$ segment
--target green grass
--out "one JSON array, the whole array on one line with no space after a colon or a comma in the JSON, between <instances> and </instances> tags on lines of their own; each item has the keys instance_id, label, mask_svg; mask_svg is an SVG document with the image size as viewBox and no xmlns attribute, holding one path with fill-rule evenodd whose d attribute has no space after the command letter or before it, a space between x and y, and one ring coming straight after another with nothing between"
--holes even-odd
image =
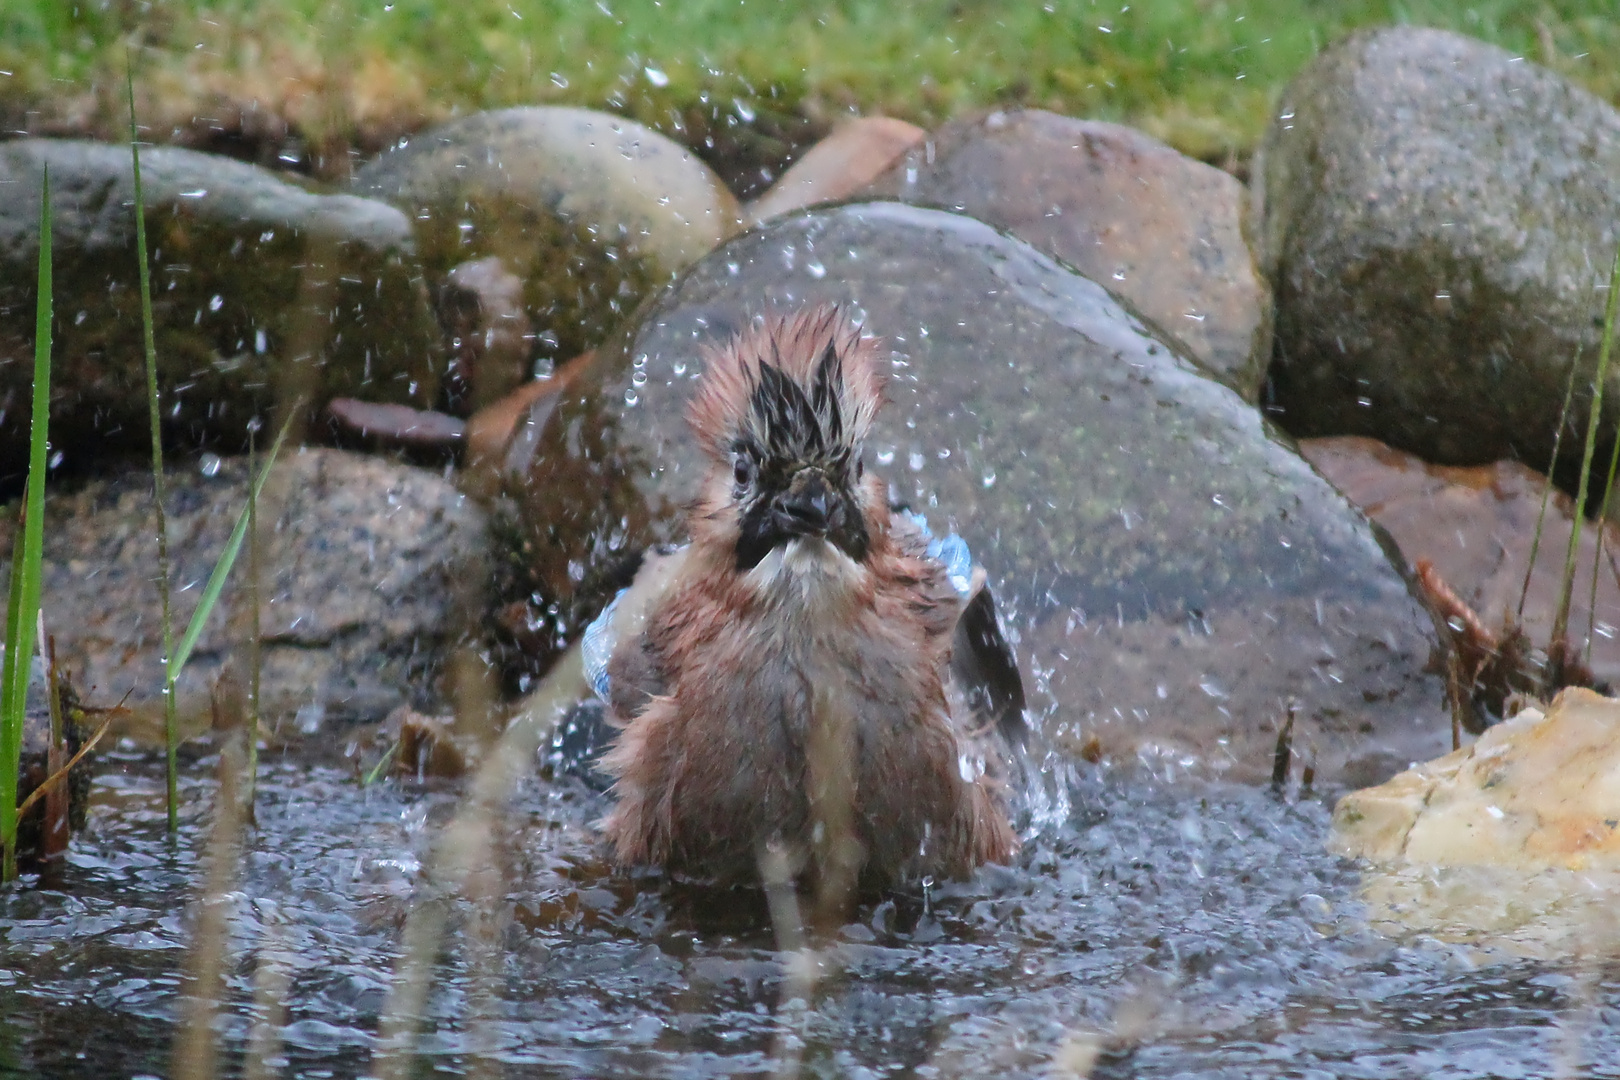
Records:
<instances>
[{"instance_id":1,"label":"green grass","mask_svg":"<svg viewBox=\"0 0 1620 1080\"><path fill-rule=\"evenodd\" d=\"M21 745L36 624L42 592L43 508L47 466L47 439L53 315L50 187L48 170L42 179L34 374L32 398L30 456L18 543L13 552L11 579L8 594L5 655L0 670L0 881L12 881L18 873L16 844L19 821L17 801Z\"/></svg>"},{"instance_id":2,"label":"green grass","mask_svg":"<svg viewBox=\"0 0 1620 1080\"><path fill-rule=\"evenodd\" d=\"M174 690L175 678L171 580L165 507L165 483L150 280L150 267L146 237L144 202L139 159L137 124L132 72L126 64L129 134L132 160L136 240L151 443L158 572L157 584L161 599L161 632L165 671L164 690L166 762L166 801L168 829L173 834L178 827L177 751L178 735Z\"/></svg>"},{"instance_id":3,"label":"green grass","mask_svg":"<svg viewBox=\"0 0 1620 1080\"><path fill-rule=\"evenodd\" d=\"M78 109L94 130L118 131L118 73L126 46L140 49L145 119L158 132L198 114L229 124L232 101L284 116L307 141L363 146L458 111L535 102L583 104L628 112L669 131L689 122L691 107L733 114L781 108L827 119L850 109L895 115L929 125L976 106L1016 102L1133 124L1205 159L1244 152L1258 140L1279 89L1320 47L1356 27L1399 22L1447 27L1496 43L1565 72L1611 101L1620 96L1620 25L1611 0L1404 0L1114 0L922 0L908 6L868 0L808 4L766 0L593 0L154 0L147 4L8 0L0 8L0 114L66 117Z\"/></svg>"}]
</instances>

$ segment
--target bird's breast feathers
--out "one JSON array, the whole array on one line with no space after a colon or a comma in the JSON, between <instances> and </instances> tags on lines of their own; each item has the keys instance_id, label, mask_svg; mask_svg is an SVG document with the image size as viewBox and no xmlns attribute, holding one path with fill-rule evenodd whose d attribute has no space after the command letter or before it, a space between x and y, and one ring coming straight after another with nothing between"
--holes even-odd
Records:
<instances>
[{"instance_id":1,"label":"bird's breast feathers","mask_svg":"<svg viewBox=\"0 0 1620 1080\"><path fill-rule=\"evenodd\" d=\"M803 537L790 540L773 548L759 563L742 575L742 580L758 598L800 608L812 612L827 606L839 606L870 585L871 571L867 566L854 560L836 545L816 537Z\"/></svg>"}]
</instances>

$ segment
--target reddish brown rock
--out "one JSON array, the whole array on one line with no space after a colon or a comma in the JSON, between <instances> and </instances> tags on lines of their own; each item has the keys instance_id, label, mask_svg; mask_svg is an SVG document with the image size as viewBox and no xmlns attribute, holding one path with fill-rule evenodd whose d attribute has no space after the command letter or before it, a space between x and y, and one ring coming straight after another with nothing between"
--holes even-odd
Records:
<instances>
[{"instance_id":1,"label":"reddish brown rock","mask_svg":"<svg viewBox=\"0 0 1620 1080\"><path fill-rule=\"evenodd\" d=\"M868 189L867 194L955 210L1002 228L1077 269L1131 303L1142 314L1188 346L1192 354L1251 402L1256 400L1271 346L1271 297L1244 236L1245 189L1229 174L1191 159L1133 129L1103 122L1079 120L1037 110L998 112L949 124L908 152Z\"/></svg>"},{"instance_id":2,"label":"reddish brown rock","mask_svg":"<svg viewBox=\"0 0 1620 1080\"><path fill-rule=\"evenodd\" d=\"M1479 467L1434 466L1370 438L1348 436L1301 441L1300 452L1327 478L1389 532L1410 564L1427 558L1455 592L1477 612L1488 629L1499 630L1506 615L1516 614L1546 482L1542 475L1515 461L1502 461ZM1591 657L1594 674L1606 683L1620 682L1620 580L1620 528L1605 526L1602 559L1597 560L1598 531L1589 525L1582 530L1569 623L1573 639L1584 648L1589 623L1593 568L1597 563L1597 611ZM1572 499L1555 488L1550 499L1521 620L1533 644L1540 649L1548 643L1572 526Z\"/></svg>"},{"instance_id":3,"label":"reddish brown rock","mask_svg":"<svg viewBox=\"0 0 1620 1080\"><path fill-rule=\"evenodd\" d=\"M807 206L847 199L866 187L892 165L899 156L923 141L927 133L915 125L889 117L861 117L840 125L795 162L772 187L744 209L744 218L750 226Z\"/></svg>"}]
</instances>

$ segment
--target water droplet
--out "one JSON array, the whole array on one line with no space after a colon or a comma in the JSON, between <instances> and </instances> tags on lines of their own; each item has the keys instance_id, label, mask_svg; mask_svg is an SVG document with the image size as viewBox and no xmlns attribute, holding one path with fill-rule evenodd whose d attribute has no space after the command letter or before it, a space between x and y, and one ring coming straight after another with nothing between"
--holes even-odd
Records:
<instances>
[{"instance_id":1,"label":"water droplet","mask_svg":"<svg viewBox=\"0 0 1620 1080\"><path fill-rule=\"evenodd\" d=\"M684 359L680 359L673 362L672 367L673 373L677 376L684 376L688 369L688 362Z\"/></svg>"},{"instance_id":2,"label":"water droplet","mask_svg":"<svg viewBox=\"0 0 1620 1080\"><path fill-rule=\"evenodd\" d=\"M876 454L876 461L881 466L887 466L893 463L896 453L895 447L891 447L880 448Z\"/></svg>"},{"instance_id":3,"label":"water droplet","mask_svg":"<svg viewBox=\"0 0 1620 1080\"><path fill-rule=\"evenodd\" d=\"M750 105L739 98L734 98L733 101L735 113L740 120L745 123L752 123L756 118L756 112Z\"/></svg>"},{"instance_id":4,"label":"water droplet","mask_svg":"<svg viewBox=\"0 0 1620 1080\"><path fill-rule=\"evenodd\" d=\"M937 452L937 457L941 460L947 460L951 455L951 450L948 448L940 448Z\"/></svg>"},{"instance_id":5,"label":"water droplet","mask_svg":"<svg viewBox=\"0 0 1620 1080\"><path fill-rule=\"evenodd\" d=\"M262 328L255 330L254 339L254 347L256 354L263 355L267 350L267 340L265 332Z\"/></svg>"},{"instance_id":6,"label":"water droplet","mask_svg":"<svg viewBox=\"0 0 1620 1080\"><path fill-rule=\"evenodd\" d=\"M210 298L208 307L211 312L218 312L222 307L224 302L222 295L216 294Z\"/></svg>"},{"instance_id":7,"label":"water droplet","mask_svg":"<svg viewBox=\"0 0 1620 1080\"><path fill-rule=\"evenodd\" d=\"M987 470L983 473L982 480L982 485L986 488L990 488L994 486L997 481L997 475L995 470L992 468Z\"/></svg>"},{"instance_id":8,"label":"water droplet","mask_svg":"<svg viewBox=\"0 0 1620 1080\"><path fill-rule=\"evenodd\" d=\"M909 468L913 471L920 471L924 466L925 461L924 456L921 452L913 451L908 458L908 462Z\"/></svg>"},{"instance_id":9,"label":"water droplet","mask_svg":"<svg viewBox=\"0 0 1620 1080\"><path fill-rule=\"evenodd\" d=\"M625 404L629 407L635 407L639 402L639 395L634 388L627 388L624 394L624 398Z\"/></svg>"},{"instance_id":10,"label":"water droplet","mask_svg":"<svg viewBox=\"0 0 1620 1080\"><path fill-rule=\"evenodd\" d=\"M222 467L223 462L219 455L212 453L204 453L199 460L199 471L205 477L211 478L218 475Z\"/></svg>"},{"instance_id":11,"label":"water droplet","mask_svg":"<svg viewBox=\"0 0 1620 1080\"><path fill-rule=\"evenodd\" d=\"M1117 281L1126 281L1126 271L1122 268L1117 268L1112 274L1112 278Z\"/></svg>"},{"instance_id":12,"label":"water droplet","mask_svg":"<svg viewBox=\"0 0 1620 1080\"><path fill-rule=\"evenodd\" d=\"M648 82L654 86L659 88L663 88L668 86L670 82L669 76L663 71L651 66L647 66L643 68L643 72Z\"/></svg>"},{"instance_id":13,"label":"water droplet","mask_svg":"<svg viewBox=\"0 0 1620 1080\"><path fill-rule=\"evenodd\" d=\"M53 452L50 456L48 462L48 468L53 469L58 468L64 460L64 453L58 450Z\"/></svg>"},{"instance_id":14,"label":"water droplet","mask_svg":"<svg viewBox=\"0 0 1620 1080\"><path fill-rule=\"evenodd\" d=\"M825 277L827 271L824 265L818 260L807 264L806 269L812 277L819 280Z\"/></svg>"},{"instance_id":15,"label":"water droplet","mask_svg":"<svg viewBox=\"0 0 1620 1080\"><path fill-rule=\"evenodd\" d=\"M563 89L568 88L570 84L568 79L560 73L556 72L550 72L550 79L554 86Z\"/></svg>"},{"instance_id":16,"label":"water droplet","mask_svg":"<svg viewBox=\"0 0 1620 1080\"><path fill-rule=\"evenodd\" d=\"M647 383L648 376L646 372L642 370L638 370L632 373L632 385L637 388L643 387Z\"/></svg>"}]
</instances>

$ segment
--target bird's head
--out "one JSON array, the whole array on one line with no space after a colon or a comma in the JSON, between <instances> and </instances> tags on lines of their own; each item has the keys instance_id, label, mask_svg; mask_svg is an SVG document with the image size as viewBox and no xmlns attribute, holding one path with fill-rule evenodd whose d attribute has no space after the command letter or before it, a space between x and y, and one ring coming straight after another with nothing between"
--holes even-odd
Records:
<instances>
[{"instance_id":1,"label":"bird's head","mask_svg":"<svg viewBox=\"0 0 1620 1080\"><path fill-rule=\"evenodd\" d=\"M734 545L737 569L749 572L773 551L796 540L821 539L858 564L866 560L883 499L880 489L864 481L863 444L883 397L877 341L865 339L838 308L822 305L790 316L771 316L706 355L706 369L688 412L689 423L712 464L702 507L718 538Z\"/></svg>"}]
</instances>

